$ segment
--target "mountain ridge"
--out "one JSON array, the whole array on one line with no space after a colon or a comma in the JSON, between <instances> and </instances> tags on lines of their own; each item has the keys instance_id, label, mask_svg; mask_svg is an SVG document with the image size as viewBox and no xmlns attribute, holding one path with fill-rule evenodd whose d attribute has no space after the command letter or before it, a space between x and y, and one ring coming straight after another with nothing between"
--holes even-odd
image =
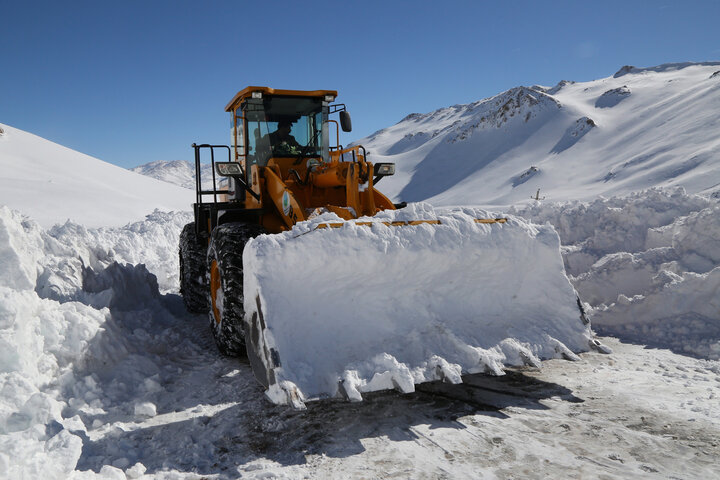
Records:
<instances>
[{"instance_id":1,"label":"mountain ridge","mask_svg":"<svg viewBox=\"0 0 720 480\"><path fill-rule=\"evenodd\" d=\"M196 186L195 175L195 164L184 160L177 160L169 161L159 160L131 168L129 170L155 179L180 186L188 189L195 190ZM212 181L212 173L209 164L202 164L201 171L201 176L204 186L208 186Z\"/></svg>"},{"instance_id":2,"label":"mountain ridge","mask_svg":"<svg viewBox=\"0 0 720 480\"><path fill-rule=\"evenodd\" d=\"M601 195L625 194L656 186L685 186L690 192L711 194L720 182L720 146L711 132L720 124L720 83L714 73L719 62L687 63L644 68L624 67L619 70L624 75L585 82L561 81L553 87L516 87L484 100L406 116L403 120L355 142L363 144L375 161L396 162L397 177L385 180L381 189L396 200L413 201L426 200L439 205L464 204L507 205L525 201L540 188L544 191L552 189L553 200L591 199ZM541 105L557 105L550 115L531 101L521 102L528 97L542 100ZM519 175L535 168L533 178L520 182ZM477 127L484 122L495 127L494 131ZM483 105L494 109L480 114ZM518 116L528 121L517 121Z\"/></svg>"},{"instance_id":3,"label":"mountain ridge","mask_svg":"<svg viewBox=\"0 0 720 480\"><path fill-rule=\"evenodd\" d=\"M716 194L720 189L720 144L714 133L720 125L720 62L682 62L639 68L625 65L612 76L586 82L562 80L553 86L532 85L514 87L490 97L466 104L457 104L425 113L410 113L400 121L352 143L364 145L372 162L395 162L397 175L383 179L379 189L397 201L427 201L439 205L467 204L497 206L527 203L538 190L549 200L590 200L599 196L622 195L657 186L682 186L692 193ZM157 169L151 176L194 188L193 177L176 178Z\"/></svg>"}]
</instances>

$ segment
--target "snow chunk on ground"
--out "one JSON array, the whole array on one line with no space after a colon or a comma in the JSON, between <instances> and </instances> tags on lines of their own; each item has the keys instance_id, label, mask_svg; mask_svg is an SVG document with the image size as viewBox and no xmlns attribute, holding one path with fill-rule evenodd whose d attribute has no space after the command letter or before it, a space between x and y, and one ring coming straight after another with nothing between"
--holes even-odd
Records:
<instances>
[{"instance_id":1,"label":"snow chunk on ground","mask_svg":"<svg viewBox=\"0 0 720 480\"><path fill-rule=\"evenodd\" d=\"M140 416L153 417L157 414L157 410L155 405L151 402L142 402L135 405L134 410L135 415Z\"/></svg>"},{"instance_id":2,"label":"snow chunk on ground","mask_svg":"<svg viewBox=\"0 0 720 480\"><path fill-rule=\"evenodd\" d=\"M41 236L39 226L35 223L28 220L19 213L11 210L4 206L0 206L0 259L2 259L2 269L0 269L0 284L17 289L26 289L34 286L37 273L36 268L44 242Z\"/></svg>"},{"instance_id":3,"label":"snow chunk on ground","mask_svg":"<svg viewBox=\"0 0 720 480\"><path fill-rule=\"evenodd\" d=\"M147 470L145 466L141 463L137 463L132 467L128 468L125 472L126 478L132 480L140 478L144 475Z\"/></svg>"}]
</instances>

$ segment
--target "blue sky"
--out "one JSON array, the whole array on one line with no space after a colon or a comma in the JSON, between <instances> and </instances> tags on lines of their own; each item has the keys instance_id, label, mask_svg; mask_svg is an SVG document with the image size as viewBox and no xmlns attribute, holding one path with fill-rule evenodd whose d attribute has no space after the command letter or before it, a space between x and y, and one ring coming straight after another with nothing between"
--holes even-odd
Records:
<instances>
[{"instance_id":1,"label":"blue sky","mask_svg":"<svg viewBox=\"0 0 720 480\"><path fill-rule=\"evenodd\" d=\"M720 40L716 31L720 16L720 1L614 1L592 2L564 1L334 1L159 1L20 1L0 0L0 121L120 166L130 167L156 160L191 160L190 143L229 143L229 116L223 108L236 92L250 84L293 89L335 89L352 114L354 131L341 139L344 144L396 123L408 114L479 100L519 85L553 85L562 79L584 81L610 76L623 65L650 66L671 62L720 60Z\"/></svg>"}]
</instances>

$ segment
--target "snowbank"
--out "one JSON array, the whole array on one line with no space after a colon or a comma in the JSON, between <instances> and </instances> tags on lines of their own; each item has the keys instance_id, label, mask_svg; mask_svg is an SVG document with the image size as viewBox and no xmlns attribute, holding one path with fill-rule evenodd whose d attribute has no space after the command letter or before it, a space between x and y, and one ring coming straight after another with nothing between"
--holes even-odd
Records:
<instances>
[{"instance_id":1,"label":"snowbank","mask_svg":"<svg viewBox=\"0 0 720 480\"><path fill-rule=\"evenodd\" d=\"M710 199L696 195L688 195L682 187L672 189L651 189L626 196L602 198L589 202L567 202L563 203L535 202L531 205L509 210L538 223L550 223L558 230L563 246L569 247L566 252L566 265L569 273L576 275L588 269L590 265L606 254L621 252L637 252L645 250L649 229L669 225L677 218L701 210L718 203Z\"/></svg>"},{"instance_id":2,"label":"snowbank","mask_svg":"<svg viewBox=\"0 0 720 480\"><path fill-rule=\"evenodd\" d=\"M413 392L414 384L439 379L459 382L461 373L501 373L506 365L540 364L540 359L567 357L578 358L572 353L590 349L590 328L582 321L575 292L564 273L557 234L551 226L537 226L511 216L505 224L477 224L474 218L495 218L491 213L477 209L459 209L440 214L427 204L413 204L399 211L388 211L359 221L371 221L373 226L361 226L329 214L301 224L281 235L261 236L248 242L244 255L245 308L261 323L246 326L246 331L263 333L266 351L274 351L266 361L275 383L287 390L296 388L307 398L343 394L358 401L362 392L392 388ZM440 225L389 227L381 221L440 220ZM324 222L342 222L342 228L315 229ZM275 395L271 384L270 397L280 404L288 400Z\"/></svg>"},{"instance_id":3,"label":"snowbank","mask_svg":"<svg viewBox=\"0 0 720 480\"><path fill-rule=\"evenodd\" d=\"M217 385L220 375L192 369L200 357L210 363L217 362L209 335L197 334L205 323L183 312L178 296L162 294L177 291L177 241L181 227L192 219L190 213L152 213L146 220L119 228L90 229L70 222L47 230L18 212L0 206L0 478L139 478L148 469L152 478L173 476L159 459L152 467L149 460L176 443L176 431L185 436L173 452L194 453L182 466L211 465L214 442L204 437L195 450L187 446L196 441L188 430L206 426L201 422L165 432L168 438L150 456L125 443L121 428L137 429L137 440L153 421L179 424L205 411L193 402L177 406L178 394ZM284 235L258 243L257 248L287 248L289 263L281 269L306 268L310 258L319 257L334 274L351 269L341 259L357 264L357 273L328 286L321 271L303 286L314 293L306 298L294 298L295 282L288 283L288 295L262 290L277 300L298 343L305 343L313 323L298 314L312 308L336 308L338 325L320 328L324 342L306 358L321 358L320 367L331 367L329 357L340 348L335 340L364 341L368 328L385 328L373 316L387 313L401 315L409 303L432 304L431 292L451 300L461 294L483 306L505 305L509 264L517 273L531 268L562 270L556 251L561 248L574 285L589 306L588 313L596 330L629 341L710 359L720 359L720 245L720 202L678 191L653 190L637 194L585 203L554 204L541 201L519 213L540 222L550 221L560 235L563 247L549 226L534 226L512 216L506 225L467 225L466 216L495 216L476 209L437 210L416 204L395 213L397 220L437 217L448 221L447 228L399 227L394 232L383 225L368 227L353 226L292 237L323 221L340 221L329 214ZM382 340L402 347L400 352L382 352L333 367L323 387L337 389L341 379L349 396L388 386L409 390L417 378L443 377L455 382L464 362L445 354L443 338L455 343L433 324L432 309L426 308L411 314L412 324L400 323L408 335L399 342L388 336ZM583 339L586 332L578 321L581 330L550 333L558 342L539 341L532 331L524 337L498 335L467 343L464 330L458 335L477 369L527 363L547 356L570 356L575 339ZM471 283L488 281L468 266L480 247L457 240L464 228L496 250L483 253L483 265L497 274L492 276L494 297L489 299ZM385 272L420 283L426 267L436 275L431 285L412 292L404 282L384 283L373 292L366 289ZM511 287L534 296L539 313L552 302L531 275ZM225 403L232 400L238 388L254 390L252 379L224 378ZM278 374L301 385L307 370L289 367ZM438 350L421 352L413 348L421 334ZM522 248L531 258L508 259L502 249ZM235 427L218 424L237 416L235 411L215 424L231 438ZM382 251L369 252L366 240L383 239ZM328 250L342 244L343 258L328 258ZM204 401L217 411L227 406L212 396ZM176 414L189 405L200 413ZM463 285L455 271L473 279ZM445 265L446 253L459 263ZM457 304L442 314L459 312ZM277 264L268 274L281 275ZM341 330L345 322L357 330ZM355 321L368 314L365 325Z\"/></svg>"},{"instance_id":4,"label":"snowbank","mask_svg":"<svg viewBox=\"0 0 720 480\"><path fill-rule=\"evenodd\" d=\"M583 300L592 304L589 314L594 328L600 333L613 335L625 340L661 347L710 359L720 359L720 205L716 199L686 194L684 189L669 190L653 189L624 197L602 198L590 203L573 202L560 204L538 202L517 212L538 222L549 222L556 227L561 237L565 262L572 282Z\"/></svg>"},{"instance_id":5,"label":"snowbank","mask_svg":"<svg viewBox=\"0 0 720 480\"><path fill-rule=\"evenodd\" d=\"M87 428L77 413L100 412L107 407L96 385L97 377L82 374L88 362L113 365L132 355L132 341L123 336L102 341L97 340L117 328L118 317L112 311L133 310L137 329L142 327L148 316L136 315L146 309L164 310L156 278L142 265L127 265L144 261L160 274L163 290L177 290L176 244L181 226L190 219L187 213L152 213L144 221L117 229L107 228L92 230L70 223L45 231L33 220L0 205L0 470L5 478L66 478L73 472L80 457ZM149 368L144 364L142 371L126 367L127 385L142 385ZM150 411L149 406L140 406L140 413L147 415Z\"/></svg>"}]
</instances>

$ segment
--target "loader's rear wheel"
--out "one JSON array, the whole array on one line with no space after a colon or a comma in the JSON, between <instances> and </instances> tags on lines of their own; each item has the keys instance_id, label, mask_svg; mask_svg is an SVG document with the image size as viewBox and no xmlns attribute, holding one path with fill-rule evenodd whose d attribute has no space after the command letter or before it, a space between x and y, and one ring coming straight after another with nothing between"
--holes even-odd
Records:
<instances>
[{"instance_id":1,"label":"loader's rear wheel","mask_svg":"<svg viewBox=\"0 0 720 480\"><path fill-rule=\"evenodd\" d=\"M206 313L208 309L207 297L206 270L207 244L195 235L195 223L188 223L183 229L180 236L179 245L180 291L187 310L193 313Z\"/></svg>"},{"instance_id":2,"label":"loader's rear wheel","mask_svg":"<svg viewBox=\"0 0 720 480\"><path fill-rule=\"evenodd\" d=\"M243 320L244 312L242 252L248 240L263 233L264 229L258 225L241 223L229 223L218 226L213 230L207 254L207 272L209 316L210 324L218 348L222 354L237 356L245 353L245 345L243 331Z\"/></svg>"}]
</instances>

